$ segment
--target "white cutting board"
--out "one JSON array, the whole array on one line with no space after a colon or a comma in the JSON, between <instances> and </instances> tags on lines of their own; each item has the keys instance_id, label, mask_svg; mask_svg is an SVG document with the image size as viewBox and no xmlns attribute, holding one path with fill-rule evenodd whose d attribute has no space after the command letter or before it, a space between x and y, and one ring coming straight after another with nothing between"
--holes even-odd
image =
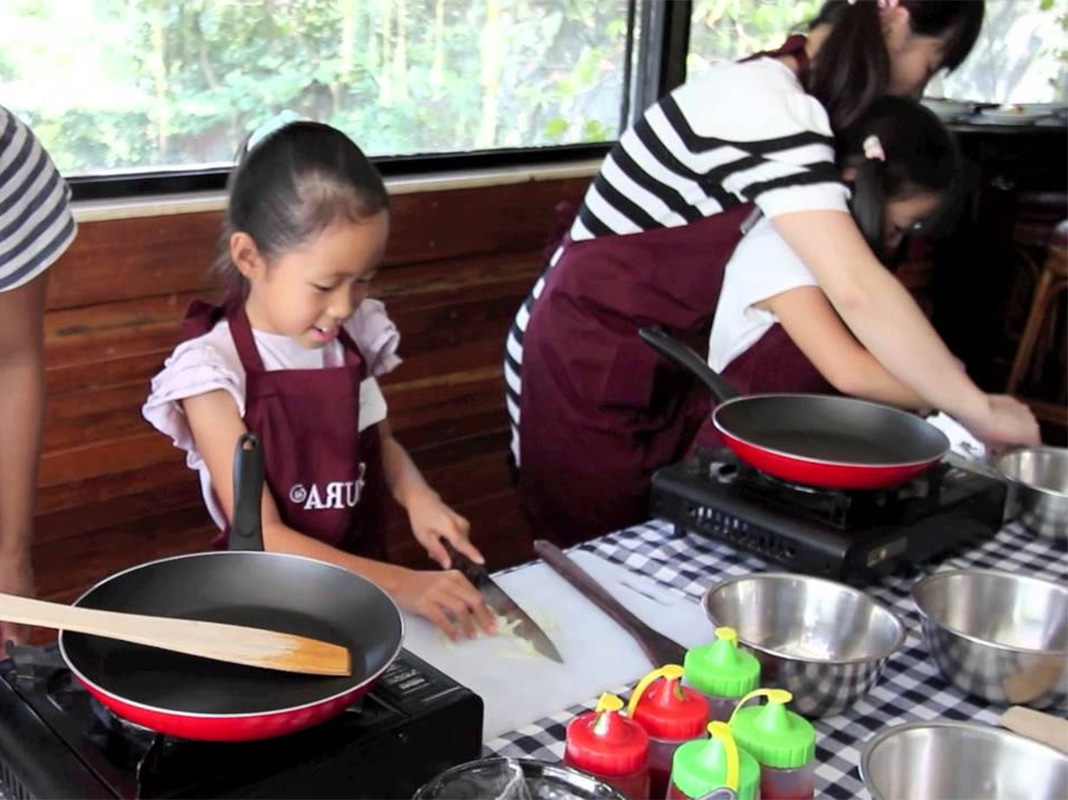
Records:
<instances>
[{"instance_id":1,"label":"white cutting board","mask_svg":"<svg viewBox=\"0 0 1068 800\"><path fill-rule=\"evenodd\" d=\"M539 655L526 654L506 638L489 637L455 643L450 642L426 619L406 615L405 647L481 696L485 705L484 738L485 742L572 705L596 698L600 693L633 683L653 668L633 638L544 563L539 562L495 578L501 588L544 627L565 661L561 665ZM587 552L579 551L568 554L627 608L652 627L687 648L713 641L713 628L700 606L682 595Z\"/></svg>"}]
</instances>

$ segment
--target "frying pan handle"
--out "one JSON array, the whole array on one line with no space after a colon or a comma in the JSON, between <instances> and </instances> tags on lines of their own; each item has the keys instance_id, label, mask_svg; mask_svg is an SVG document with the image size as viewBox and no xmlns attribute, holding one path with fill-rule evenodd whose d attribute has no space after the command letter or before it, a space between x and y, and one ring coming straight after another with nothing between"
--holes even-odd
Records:
<instances>
[{"instance_id":1,"label":"frying pan handle","mask_svg":"<svg viewBox=\"0 0 1068 800\"><path fill-rule=\"evenodd\" d=\"M255 434L245 433L240 438L235 448L233 472L234 476L234 510L228 542L228 550L264 550L262 534L261 505L264 477L264 466L260 440Z\"/></svg>"},{"instance_id":2,"label":"frying pan handle","mask_svg":"<svg viewBox=\"0 0 1068 800\"><path fill-rule=\"evenodd\" d=\"M639 336L657 352L685 368L702 382L710 391L719 404L739 396L738 392L720 375L711 369L705 360L689 347L672 337L658 326L639 328Z\"/></svg>"}]
</instances>

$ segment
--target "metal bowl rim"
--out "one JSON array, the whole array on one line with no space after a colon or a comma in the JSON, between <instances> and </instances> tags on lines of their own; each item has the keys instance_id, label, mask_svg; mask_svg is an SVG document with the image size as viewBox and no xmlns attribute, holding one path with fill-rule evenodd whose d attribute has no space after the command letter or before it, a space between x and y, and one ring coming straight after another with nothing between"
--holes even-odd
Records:
<instances>
[{"instance_id":1,"label":"metal bowl rim","mask_svg":"<svg viewBox=\"0 0 1068 800\"><path fill-rule=\"evenodd\" d=\"M1068 461L1068 449L1042 445L1044 446L1019 447L1008 450L998 457L996 464L998 473L1007 481L1013 485L1033 491L1049 497L1053 499L1068 500L1068 493L1048 489L1028 482L1008 473L1002 466L1003 462L1017 454L1026 452L1037 453L1054 453L1063 457Z\"/></svg>"},{"instance_id":2,"label":"metal bowl rim","mask_svg":"<svg viewBox=\"0 0 1068 800\"><path fill-rule=\"evenodd\" d=\"M917 590L923 585L957 575L986 575L1020 581L1030 581L1046 585L1068 594L1067 590L1052 581L1027 575L1019 575L1002 570L984 569L956 569L931 574L916 582L910 592L911 599L921 618L929 620L941 628L970 642L999 650L1028 655L1051 656L1068 656L1068 646L1064 649L1033 648L1003 644L962 631L932 616L921 604L917 598Z\"/></svg>"},{"instance_id":3,"label":"metal bowl rim","mask_svg":"<svg viewBox=\"0 0 1068 800\"><path fill-rule=\"evenodd\" d=\"M735 628L739 641L750 648L784 660L802 663L837 666L885 662L901 647L907 636L907 630L900 617L884 605L859 589L829 579L796 573L780 572L765 572L763 573L752 573L727 579L716 584L705 591L701 602L707 616L715 627L724 626L735 627L716 620L710 609L709 600L715 592L740 581L771 579L778 580L787 579L826 584L846 593L858 596L881 612L886 614L898 631L893 643L883 655L871 656L849 659L823 659L800 656L761 646L749 641Z\"/></svg>"},{"instance_id":4,"label":"metal bowl rim","mask_svg":"<svg viewBox=\"0 0 1068 800\"><path fill-rule=\"evenodd\" d=\"M1023 736L997 726L946 720L933 720L908 723L884 727L865 742L858 765L859 774L862 782L874 800L888 800L885 796L874 787L870 780L870 763L872 755L877 747L891 737L914 730L923 729L953 728L969 730L983 734L992 734L995 738L1001 737L1021 743L1026 747L1033 747L1048 755L1052 755L1059 759L1068 760L1068 756L1053 746Z\"/></svg>"}]
</instances>

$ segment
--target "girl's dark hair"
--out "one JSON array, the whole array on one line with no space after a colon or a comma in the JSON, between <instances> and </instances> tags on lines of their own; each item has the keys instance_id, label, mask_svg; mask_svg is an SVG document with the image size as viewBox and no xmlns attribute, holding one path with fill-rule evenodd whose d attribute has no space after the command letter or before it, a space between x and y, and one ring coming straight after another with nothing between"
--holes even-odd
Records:
<instances>
[{"instance_id":1,"label":"girl's dark hair","mask_svg":"<svg viewBox=\"0 0 1068 800\"><path fill-rule=\"evenodd\" d=\"M239 300L247 296L248 284L231 260L230 239L235 232L246 232L254 241L261 254L269 261L284 252L304 245L313 237L338 221L359 222L389 208L389 197L380 175L374 165L353 141L335 128L316 122L301 121L290 123L268 135L253 147L242 146L239 161L228 181L228 204L216 259L216 269L226 281L228 300Z\"/></svg>"},{"instance_id":2,"label":"girl's dark hair","mask_svg":"<svg viewBox=\"0 0 1068 800\"><path fill-rule=\"evenodd\" d=\"M838 162L841 169L851 168L856 172L853 181L852 212L862 233L875 254L885 261L884 230L886 205L891 201L906 199L920 193L932 193L940 198L939 207L927 224L942 222L954 206L958 187L959 157L956 145L949 131L934 113L917 102L897 97L885 96L874 101L858 121L838 134ZM886 160L872 158L865 154L865 142L876 136Z\"/></svg>"},{"instance_id":3,"label":"girl's dark hair","mask_svg":"<svg viewBox=\"0 0 1068 800\"><path fill-rule=\"evenodd\" d=\"M812 66L807 88L827 109L833 128L838 129L852 124L876 98L885 95L890 84L891 65L881 25L880 8L875 0L860 0L852 4L846 0L827 0L810 28L823 24L832 26ZM952 71L960 65L974 46L983 23L985 0L900 0L899 5L909 11L911 34L935 37L947 36L943 65Z\"/></svg>"}]
</instances>

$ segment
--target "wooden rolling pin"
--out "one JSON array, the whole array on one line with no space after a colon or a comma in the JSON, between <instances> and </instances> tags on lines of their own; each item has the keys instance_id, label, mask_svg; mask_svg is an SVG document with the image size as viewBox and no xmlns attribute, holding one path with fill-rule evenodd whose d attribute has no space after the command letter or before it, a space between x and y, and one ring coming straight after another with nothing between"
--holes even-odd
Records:
<instances>
[{"instance_id":1,"label":"wooden rolling pin","mask_svg":"<svg viewBox=\"0 0 1068 800\"><path fill-rule=\"evenodd\" d=\"M310 638L256 628L220 623L123 613L70 606L0 593L0 620L99 636L236 664L305 674L347 676L351 674L351 658L348 648Z\"/></svg>"},{"instance_id":2,"label":"wooden rolling pin","mask_svg":"<svg viewBox=\"0 0 1068 800\"><path fill-rule=\"evenodd\" d=\"M999 724L1009 730L1032 739L1052 746L1068 755L1068 719L1062 718L1020 706L1012 706L1002 715Z\"/></svg>"}]
</instances>

